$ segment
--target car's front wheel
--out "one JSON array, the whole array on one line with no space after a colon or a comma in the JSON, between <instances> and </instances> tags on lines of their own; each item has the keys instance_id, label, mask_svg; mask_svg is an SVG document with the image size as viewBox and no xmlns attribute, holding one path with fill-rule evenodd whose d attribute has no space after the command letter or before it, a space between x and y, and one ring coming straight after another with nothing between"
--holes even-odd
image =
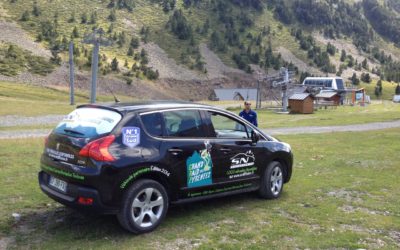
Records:
<instances>
[{"instance_id":1,"label":"car's front wheel","mask_svg":"<svg viewBox=\"0 0 400 250\"><path fill-rule=\"evenodd\" d=\"M161 223L165 216L168 209L168 196L164 187L159 183L155 181L146 179L136 181L123 196L122 205L120 211L117 216L120 223L124 228L133 233L137 234L150 232L156 228Z\"/></svg>"},{"instance_id":2,"label":"car's front wheel","mask_svg":"<svg viewBox=\"0 0 400 250\"><path fill-rule=\"evenodd\" d=\"M263 174L261 179L261 183L259 191L260 196L267 199L274 199L279 197L282 192L283 188L284 178L284 174L282 164L279 162L274 161L269 164L265 170Z\"/></svg>"}]
</instances>

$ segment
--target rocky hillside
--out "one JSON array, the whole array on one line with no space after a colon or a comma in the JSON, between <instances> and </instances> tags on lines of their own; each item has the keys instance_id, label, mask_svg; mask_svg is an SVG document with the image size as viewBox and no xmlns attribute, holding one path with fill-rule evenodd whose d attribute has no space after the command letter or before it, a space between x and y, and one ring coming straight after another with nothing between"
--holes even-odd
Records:
<instances>
[{"instance_id":1,"label":"rocky hillside","mask_svg":"<svg viewBox=\"0 0 400 250\"><path fill-rule=\"evenodd\" d=\"M400 82L400 20L400 8L397 0L364 0L360 1L340 0L293 0L80 0L2 0L0 4L0 80L17 81L48 85L66 85L68 77L67 53L69 42L75 42L74 56L77 69L77 85L85 89L89 82L93 41L100 41L100 90L106 92L108 88L142 98L207 99L214 87L254 86L259 73L266 75L286 66L296 71L299 80L308 75L338 75L347 79L369 81L380 78L390 81Z\"/></svg>"}]
</instances>

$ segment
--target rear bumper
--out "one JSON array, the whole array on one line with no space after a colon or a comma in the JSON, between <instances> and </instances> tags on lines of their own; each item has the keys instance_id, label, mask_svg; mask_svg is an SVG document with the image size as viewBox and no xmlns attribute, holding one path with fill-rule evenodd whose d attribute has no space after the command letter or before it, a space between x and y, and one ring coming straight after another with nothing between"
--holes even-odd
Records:
<instances>
[{"instance_id":1,"label":"rear bumper","mask_svg":"<svg viewBox=\"0 0 400 250\"><path fill-rule=\"evenodd\" d=\"M49 181L50 175L44 171L40 171L38 175L39 182L41 190L47 195L51 198L60 203L65 205L79 210L86 211L94 212L102 214L115 214L119 211L117 207L111 207L104 205L101 201L99 193L96 189L89 188L69 183L68 184L67 193L62 193L56 190L49 186ZM78 197L92 198L94 202L90 205L83 205L78 203Z\"/></svg>"}]
</instances>

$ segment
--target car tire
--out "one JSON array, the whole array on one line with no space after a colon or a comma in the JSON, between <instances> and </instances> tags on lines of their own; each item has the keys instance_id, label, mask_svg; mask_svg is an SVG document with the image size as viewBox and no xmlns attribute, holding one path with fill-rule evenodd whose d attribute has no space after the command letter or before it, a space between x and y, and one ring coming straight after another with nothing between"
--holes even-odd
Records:
<instances>
[{"instance_id":1,"label":"car tire","mask_svg":"<svg viewBox=\"0 0 400 250\"><path fill-rule=\"evenodd\" d=\"M275 162L272 162L266 167L262 176L260 185L259 194L262 198L269 199L274 199L278 198L281 194L283 190L284 178L284 171L281 163L279 162L273 161Z\"/></svg>"},{"instance_id":2,"label":"car tire","mask_svg":"<svg viewBox=\"0 0 400 250\"><path fill-rule=\"evenodd\" d=\"M168 207L169 202L167 193L164 187L158 182L148 179L141 179L134 183L123 196L121 208L117 216L119 222L123 228L135 234L140 234L149 232L158 227L165 217Z\"/></svg>"}]
</instances>

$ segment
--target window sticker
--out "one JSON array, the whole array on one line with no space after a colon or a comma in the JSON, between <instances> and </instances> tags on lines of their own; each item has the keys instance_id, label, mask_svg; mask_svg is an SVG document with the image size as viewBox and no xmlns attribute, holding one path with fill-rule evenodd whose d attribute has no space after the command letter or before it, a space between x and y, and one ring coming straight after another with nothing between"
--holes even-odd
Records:
<instances>
[{"instance_id":1,"label":"window sticker","mask_svg":"<svg viewBox=\"0 0 400 250\"><path fill-rule=\"evenodd\" d=\"M195 151L192 156L188 158L186 162L187 170L187 184L189 188L202 186L212 184L212 168L213 166L210 152L211 150L211 145L208 140L204 143L205 145L205 149L199 151Z\"/></svg>"},{"instance_id":2,"label":"window sticker","mask_svg":"<svg viewBox=\"0 0 400 250\"><path fill-rule=\"evenodd\" d=\"M123 144L131 148L133 148L138 145L140 144L140 128L136 127L125 127L122 129L123 139Z\"/></svg>"}]
</instances>

